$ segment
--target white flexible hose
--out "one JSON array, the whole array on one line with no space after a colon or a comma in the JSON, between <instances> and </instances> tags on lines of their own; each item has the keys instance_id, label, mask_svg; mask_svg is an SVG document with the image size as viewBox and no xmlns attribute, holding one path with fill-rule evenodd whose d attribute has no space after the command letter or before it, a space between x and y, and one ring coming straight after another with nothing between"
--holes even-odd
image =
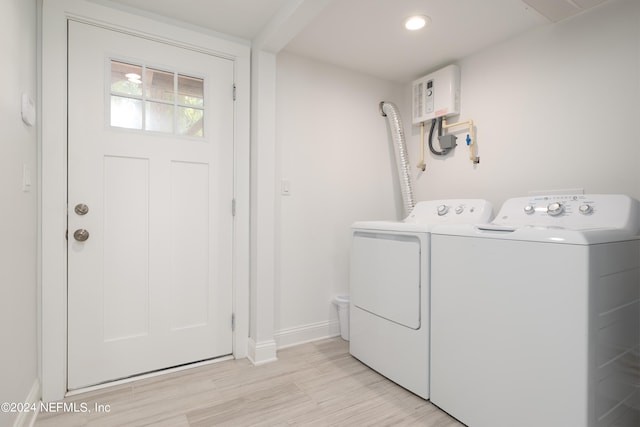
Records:
<instances>
[{"instance_id":1,"label":"white flexible hose","mask_svg":"<svg viewBox=\"0 0 640 427\"><path fill-rule=\"evenodd\" d=\"M400 187L403 201L404 219L409 215L415 206L415 202L410 172L409 158L406 146L402 122L396 105L392 103L384 101L380 103L380 109L383 115L386 116L390 127L395 153L397 168L399 175Z\"/></svg>"}]
</instances>

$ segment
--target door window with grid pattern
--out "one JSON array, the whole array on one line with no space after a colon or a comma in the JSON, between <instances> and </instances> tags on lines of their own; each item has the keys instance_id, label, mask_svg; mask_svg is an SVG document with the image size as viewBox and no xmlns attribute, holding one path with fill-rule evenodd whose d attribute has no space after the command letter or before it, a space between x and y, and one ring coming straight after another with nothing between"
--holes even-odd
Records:
<instances>
[{"instance_id":1,"label":"door window with grid pattern","mask_svg":"<svg viewBox=\"0 0 640 427\"><path fill-rule=\"evenodd\" d=\"M204 137L204 79L183 74L149 67L145 65L133 64L111 59L110 106L110 126L116 127L149 131L185 136Z\"/></svg>"}]
</instances>

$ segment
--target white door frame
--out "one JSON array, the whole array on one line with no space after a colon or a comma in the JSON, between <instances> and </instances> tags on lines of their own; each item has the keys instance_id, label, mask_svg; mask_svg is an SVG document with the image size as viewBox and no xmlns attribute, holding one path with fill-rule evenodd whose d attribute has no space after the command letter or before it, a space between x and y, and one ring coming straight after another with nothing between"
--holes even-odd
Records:
<instances>
[{"instance_id":1,"label":"white door frame","mask_svg":"<svg viewBox=\"0 0 640 427\"><path fill-rule=\"evenodd\" d=\"M45 402L62 399L67 391L67 247L65 237L67 217L67 60L67 20L72 19L219 56L233 60L237 97L235 105L234 142L234 191L236 203L233 268L233 310L235 314L235 330L233 334L233 353L236 358L246 357L249 331L249 270L250 131L250 48L248 43L173 25L85 0L40 0L41 31L40 62L39 76L41 80L41 131L39 141L40 182L38 283L39 287L39 355L42 398Z\"/></svg>"}]
</instances>

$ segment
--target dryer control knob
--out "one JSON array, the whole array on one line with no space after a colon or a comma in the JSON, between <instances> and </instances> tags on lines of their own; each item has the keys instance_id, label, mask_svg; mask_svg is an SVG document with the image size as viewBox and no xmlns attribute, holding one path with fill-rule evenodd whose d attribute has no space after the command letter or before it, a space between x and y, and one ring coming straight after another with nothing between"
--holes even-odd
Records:
<instances>
[{"instance_id":1,"label":"dryer control knob","mask_svg":"<svg viewBox=\"0 0 640 427\"><path fill-rule=\"evenodd\" d=\"M548 205L547 209L547 213L552 216L557 216L563 213L564 211L564 205L561 203L557 202L553 202Z\"/></svg>"},{"instance_id":2,"label":"dryer control knob","mask_svg":"<svg viewBox=\"0 0 640 427\"><path fill-rule=\"evenodd\" d=\"M579 211L580 213L585 215L589 214L593 212L593 209L591 205L587 204L583 204L579 206Z\"/></svg>"},{"instance_id":3,"label":"dryer control knob","mask_svg":"<svg viewBox=\"0 0 640 427\"><path fill-rule=\"evenodd\" d=\"M437 208L437 212L439 216L442 216L448 213L449 209L450 208L446 205L439 205Z\"/></svg>"},{"instance_id":4,"label":"dryer control knob","mask_svg":"<svg viewBox=\"0 0 640 427\"><path fill-rule=\"evenodd\" d=\"M524 207L524 212L529 215L534 213L535 211L535 210L534 206L530 205L528 205Z\"/></svg>"},{"instance_id":5,"label":"dryer control knob","mask_svg":"<svg viewBox=\"0 0 640 427\"><path fill-rule=\"evenodd\" d=\"M456 215L457 213L458 215L463 213L464 211L464 206L460 205L456 207L455 211Z\"/></svg>"}]
</instances>

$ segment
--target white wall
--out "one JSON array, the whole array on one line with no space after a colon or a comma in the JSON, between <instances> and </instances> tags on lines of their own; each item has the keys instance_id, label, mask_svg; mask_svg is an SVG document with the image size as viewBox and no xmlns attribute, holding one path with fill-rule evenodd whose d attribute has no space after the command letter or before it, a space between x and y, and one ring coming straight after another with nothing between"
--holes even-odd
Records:
<instances>
[{"instance_id":1,"label":"white wall","mask_svg":"<svg viewBox=\"0 0 640 427\"><path fill-rule=\"evenodd\" d=\"M392 153L386 120L378 111L379 101L402 102L402 86L282 52L277 58L276 130L277 158L276 186L279 194L280 179L290 181L290 196L278 196L276 244L275 327L276 340L280 346L327 332L337 318L336 308L330 303L332 296L348 293L348 267L351 223L356 220L375 219L397 219L400 213L400 201L393 164L389 160Z\"/></svg>"},{"instance_id":2,"label":"white wall","mask_svg":"<svg viewBox=\"0 0 640 427\"><path fill-rule=\"evenodd\" d=\"M640 118L640 1L626 0L611 3L555 25L551 24L460 61L461 71L461 120L473 119L477 129L480 164L474 167L468 159L468 150L464 144L466 133L460 133L456 152L445 159L435 159L429 152L428 171L417 178L416 193L419 200L452 197L487 197L497 208L506 198L525 195L532 190L584 188L589 193L625 193L640 199L640 133L637 128ZM419 145L418 129L413 127L411 147Z\"/></svg>"},{"instance_id":3,"label":"white wall","mask_svg":"<svg viewBox=\"0 0 640 427\"><path fill-rule=\"evenodd\" d=\"M506 198L525 195L530 191L583 188L588 192L625 193L640 199L640 134L636 128L640 120L640 4L635 0L616 1L555 25L550 24L459 61L462 73L461 114L455 120L473 119L476 123L480 165L472 165L464 142L465 132L458 133L460 146L444 159L427 155L427 172L414 169L416 199L486 197L497 209ZM410 85L398 85L281 52L277 59L277 177L291 181L291 196L279 196L276 237L275 332L280 346L305 338L298 330L314 330L335 319L335 309L328 303L333 295L348 292L349 224L356 220L399 218L400 198L386 122L377 112L379 100L395 101L402 111L412 165L418 162L419 129L410 125Z\"/></svg>"},{"instance_id":4,"label":"white wall","mask_svg":"<svg viewBox=\"0 0 640 427\"><path fill-rule=\"evenodd\" d=\"M25 125L20 118L21 93L28 93L32 98L36 99L36 0L7 0L0 2L0 55L2 59L0 71L0 192L2 196L0 216L0 340L2 347L0 354L0 402L24 402L37 378L36 319L36 222L37 198L36 129ZM30 170L31 190L25 193L22 188L23 164ZM17 414L0 412L0 426L11 425Z\"/></svg>"}]
</instances>

